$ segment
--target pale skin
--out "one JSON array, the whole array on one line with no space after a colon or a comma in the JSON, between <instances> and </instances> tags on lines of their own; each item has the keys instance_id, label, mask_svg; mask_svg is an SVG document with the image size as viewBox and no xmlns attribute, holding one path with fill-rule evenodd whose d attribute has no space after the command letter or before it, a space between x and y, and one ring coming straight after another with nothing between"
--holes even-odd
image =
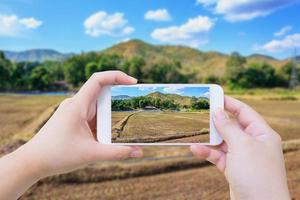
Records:
<instances>
[{"instance_id":1,"label":"pale skin","mask_svg":"<svg viewBox=\"0 0 300 200\"><path fill-rule=\"evenodd\" d=\"M82 87L77 94L72 97L63 101L55 113L34 137L27 143L12 153L5 156L0 159L0 199L16 199L24 193L29 187L42 178L56 174L65 173L85 166L91 163L100 162L104 160L118 160L130 157L139 157L143 156L141 148L137 147L123 146L113 146L101 144L95 140L92 132L96 127L95 121L96 113L96 101L101 91L102 86L106 85L121 84L135 84L137 80L119 71L108 71L110 72L95 73Z\"/></svg>"},{"instance_id":2,"label":"pale skin","mask_svg":"<svg viewBox=\"0 0 300 200\"><path fill-rule=\"evenodd\" d=\"M263 200L267 199L278 200L286 200L290 199L287 183L286 173L280 135L274 131L258 113L246 104L231 97L225 97L225 109L234 116L234 119L230 118L224 110L220 109L213 116L214 123L218 132L223 137L224 142L216 147L195 144L191 146L191 150L195 156L205 159L214 164L225 175L230 187L230 193L231 199L240 199Z\"/></svg>"},{"instance_id":3,"label":"pale skin","mask_svg":"<svg viewBox=\"0 0 300 200\"><path fill-rule=\"evenodd\" d=\"M42 178L56 174L69 172L87 165L105 160L117 160L144 156L140 147L102 145L96 140L93 134L96 127L95 121L96 113L96 99L101 93L101 89L104 85L121 84L135 84L137 80L120 71L109 71L94 74L73 97L63 101L55 113L34 137L27 143L15 151L5 156L0 159L0 199L17 199L32 185ZM230 120L224 110L219 110L214 116L214 122L218 131L224 139L223 143L216 147L212 147L196 144L191 146L192 152L198 157L206 159L216 165L219 170L224 174L230 186L232 199L289 199L284 162L279 135L268 126L261 116L245 104L226 96L225 103L226 110L237 115L237 121Z\"/></svg>"}]
</instances>

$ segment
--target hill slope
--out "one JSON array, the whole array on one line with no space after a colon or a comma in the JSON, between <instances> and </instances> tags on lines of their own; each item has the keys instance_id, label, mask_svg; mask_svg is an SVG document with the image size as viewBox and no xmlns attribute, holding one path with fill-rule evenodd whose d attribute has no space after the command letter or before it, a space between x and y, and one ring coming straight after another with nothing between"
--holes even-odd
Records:
<instances>
[{"instance_id":1,"label":"hill slope","mask_svg":"<svg viewBox=\"0 0 300 200\"><path fill-rule=\"evenodd\" d=\"M48 60L63 60L75 55L70 53L66 54L61 53L54 50L48 49L31 49L33 50L19 51L21 52L9 51L4 51L5 56L10 60L13 61L17 62L26 61L30 61L35 62L33 61L42 62Z\"/></svg>"},{"instance_id":2,"label":"hill slope","mask_svg":"<svg viewBox=\"0 0 300 200\"><path fill-rule=\"evenodd\" d=\"M148 94L147 97L152 97L150 98L158 99L156 98L163 100L169 100L173 101L178 104L183 105L190 105L192 102L192 98L187 96L183 96L176 94L165 94L158 92L155 92ZM197 99L204 99L208 100L206 98L201 97L199 98Z\"/></svg>"},{"instance_id":3,"label":"hill slope","mask_svg":"<svg viewBox=\"0 0 300 200\"><path fill-rule=\"evenodd\" d=\"M222 76L225 71L226 62L229 56L218 52L205 52L195 49L189 47L181 46L159 45L154 45L146 43L140 40L132 40L120 43L102 51L99 53L112 53L120 55L126 58L129 58L135 56L140 56L144 58L148 64L154 63L158 61L166 61L177 60L181 62L182 66L182 72L185 73L196 72L198 77L196 78L206 77L209 75ZM283 65L286 61L280 61L268 56L256 54L247 57L248 62L267 62L271 64L275 67L279 67Z\"/></svg>"}]
</instances>

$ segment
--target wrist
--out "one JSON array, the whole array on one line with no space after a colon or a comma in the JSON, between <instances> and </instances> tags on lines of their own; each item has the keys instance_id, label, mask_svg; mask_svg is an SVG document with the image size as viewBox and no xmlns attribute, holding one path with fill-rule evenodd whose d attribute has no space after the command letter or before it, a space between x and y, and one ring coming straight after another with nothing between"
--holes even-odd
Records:
<instances>
[{"instance_id":1,"label":"wrist","mask_svg":"<svg viewBox=\"0 0 300 200\"><path fill-rule=\"evenodd\" d=\"M46 165L44 165L43 161L39 157L33 148L31 148L29 143L27 143L12 153L13 159L17 162L19 169L17 170L23 170L26 174L27 177L32 179L32 181L37 181L47 176L47 169Z\"/></svg>"}]
</instances>

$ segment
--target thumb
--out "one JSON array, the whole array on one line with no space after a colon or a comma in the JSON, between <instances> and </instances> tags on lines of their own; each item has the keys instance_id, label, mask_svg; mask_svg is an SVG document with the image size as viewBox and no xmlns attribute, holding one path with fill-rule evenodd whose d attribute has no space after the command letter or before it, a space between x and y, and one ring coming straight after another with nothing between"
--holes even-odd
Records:
<instances>
[{"instance_id":1,"label":"thumb","mask_svg":"<svg viewBox=\"0 0 300 200\"><path fill-rule=\"evenodd\" d=\"M120 160L128 158L135 158L142 157L143 155L142 149L140 147L128 146L123 146L111 145L99 144L98 141L94 149L93 158L94 161L111 160Z\"/></svg>"},{"instance_id":2,"label":"thumb","mask_svg":"<svg viewBox=\"0 0 300 200\"><path fill-rule=\"evenodd\" d=\"M217 131L228 145L230 147L237 144L241 141L242 137L246 137L246 135L241 128L237 121L230 119L228 115L223 109L220 108L214 113L213 118L214 124Z\"/></svg>"}]
</instances>

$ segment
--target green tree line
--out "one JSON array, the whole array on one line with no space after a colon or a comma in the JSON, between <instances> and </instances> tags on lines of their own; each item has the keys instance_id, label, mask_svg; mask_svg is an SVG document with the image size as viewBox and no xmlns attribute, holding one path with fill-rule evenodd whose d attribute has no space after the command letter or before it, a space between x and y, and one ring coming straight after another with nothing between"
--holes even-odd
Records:
<instances>
[{"instance_id":1,"label":"green tree line","mask_svg":"<svg viewBox=\"0 0 300 200\"><path fill-rule=\"evenodd\" d=\"M276 70L273 66L269 64L264 62L258 63L247 63L246 58L237 53L233 53L227 61L226 66L226 72L225 77L226 83L233 88L239 87L242 88L252 88L263 87L267 88L278 87L288 87L291 79L292 73L292 69L294 68L296 69L295 74L297 79L300 80L300 68L297 68L297 64L292 61L288 62L278 69Z\"/></svg>"},{"instance_id":2,"label":"green tree line","mask_svg":"<svg viewBox=\"0 0 300 200\"><path fill-rule=\"evenodd\" d=\"M125 111L132 110L143 109L148 106L152 106L156 108L156 109L165 110L169 110L178 111L182 109L194 110L196 111L209 109L209 102L207 99L199 98L192 98L192 101L190 105L182 105L178 103L175 103L174 100L166 99L155 98L146 96L139 96L141 97L136 97L128 99L118 100L113 100L112 103L112 110L115 111Z\"/></svg>"},{"instance_id":3,"label":"green tree line","mask_svg":"<svg viewBox=\"0 0 300 200\"><path fill-rule=\"evenodd\" d=\"M143 57L135 56L127 59L115 54L105 54L93 52L83 53L72 57L64 61L46 61L41 63L35 62L12 62L5 57L4 53L0 51L0 91L18 91L37 90L42 91L67 89L77 88L82 84L95 72L110 70L120 70L139 79L139 82L148 83L192 83L196 82L213 83L227 84L234 88L237 87L247 88L260 87L288 87L291 76L291 72L294 64L290 62L277 69L267 63L247 63L246 59L237 53L233 53L229 58L226 64L226 72L225 77L209 76L202 80L197 80L195 72L188 74L183 72L181 64L179 60L167 61L157 61L151 64L147 63ZM299 68L296 70L297 78L300 79L300 71Z\"/></svg>"}]
</instances>

